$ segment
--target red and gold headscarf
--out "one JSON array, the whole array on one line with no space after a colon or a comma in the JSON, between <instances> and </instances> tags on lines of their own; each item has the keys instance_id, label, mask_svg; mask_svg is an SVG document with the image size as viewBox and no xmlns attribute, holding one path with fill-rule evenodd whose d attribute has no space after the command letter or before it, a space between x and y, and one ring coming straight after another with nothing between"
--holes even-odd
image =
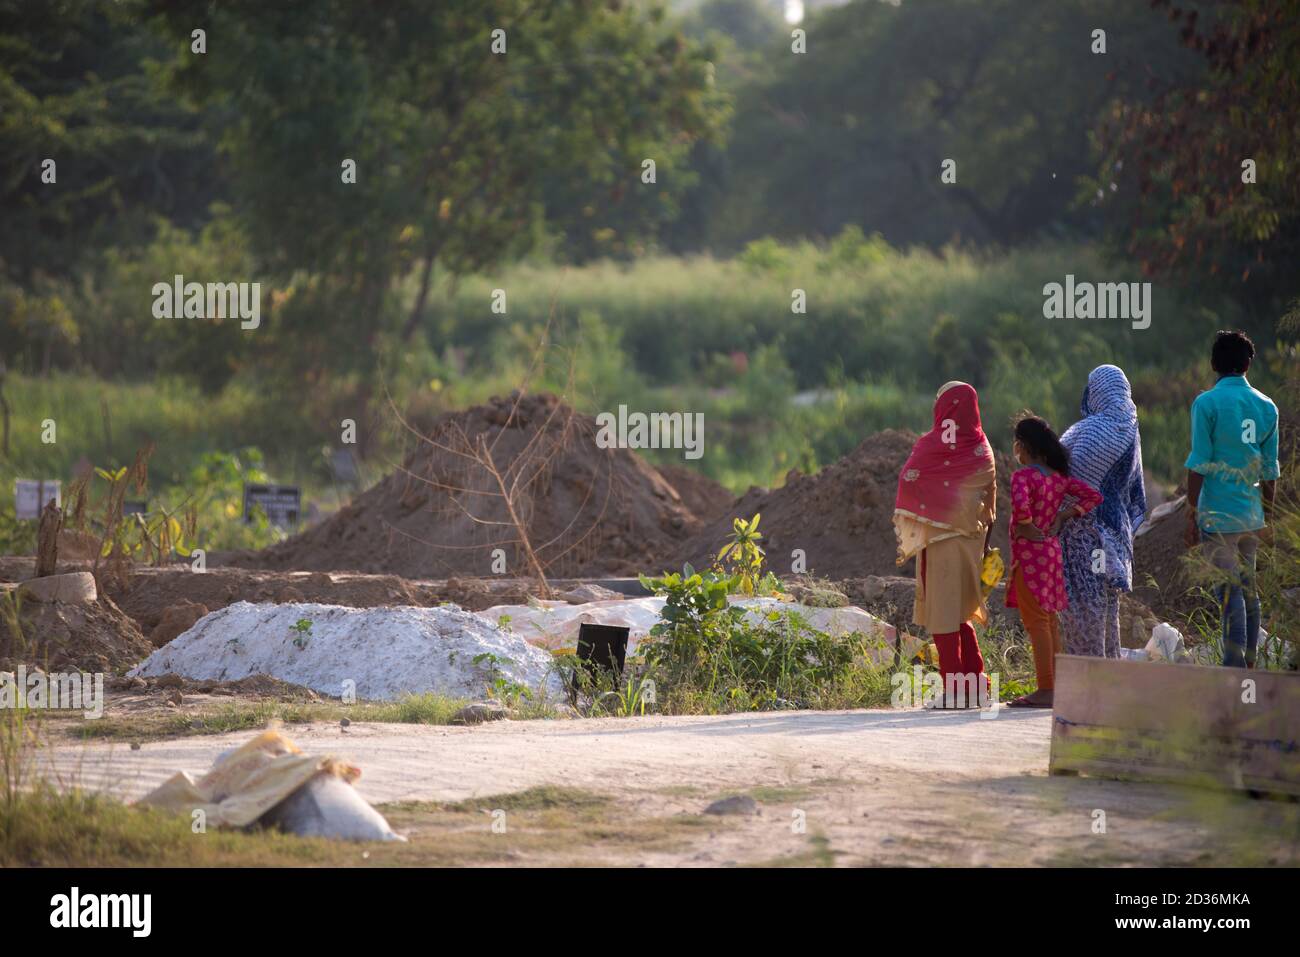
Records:
<instances>
[{"instance_id":1,"label":"red and gold headscarf","mask_svg":"<svg viewBox=\"0 0 1300 957\"><path fill-rule=\"evenodd\" d=\"M976 390L963 382L948 382L937 394L933 411L933 428L917 441L899 479L894 521L899 543L899 565L931 542L958 535L983 536L994 520L996 475L992 450L982 429Z\"/></svg>"}]
</instances>

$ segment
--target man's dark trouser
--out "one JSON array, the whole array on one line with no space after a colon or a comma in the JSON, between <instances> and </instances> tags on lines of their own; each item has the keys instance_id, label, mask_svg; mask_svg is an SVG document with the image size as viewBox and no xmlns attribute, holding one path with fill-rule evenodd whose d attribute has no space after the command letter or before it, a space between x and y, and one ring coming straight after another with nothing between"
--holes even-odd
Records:
<instances>
[{"instance_id":1,"label":"man's dark trouser","mask_svg":"<svg viewBox=\"0 0 1300 957\"><path fill-rule=\"evenodd\" d=\"M1259 540L1254 532L1235 533L1206 533L1206 540L1210 544L1211 560L1227 579L1216 588L1222 613L1223 665L1230 667L1253 667L1256 659L1261 613L1261 607L1256 585L1256 559Z\"/></svg>"}]
</instances>

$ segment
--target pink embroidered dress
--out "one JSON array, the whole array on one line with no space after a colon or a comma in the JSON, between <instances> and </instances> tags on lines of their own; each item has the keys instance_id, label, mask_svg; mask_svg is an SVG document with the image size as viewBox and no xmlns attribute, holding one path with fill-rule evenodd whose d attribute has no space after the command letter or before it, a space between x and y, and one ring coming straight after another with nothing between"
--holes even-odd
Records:
<instances>
[{"instance_id":1,"label":"pink embroidered dress","mask_svg":"<svg viewBox=\"0 0 1300 957\"><path fill-rule=\"evenodd\" d=\"M1102 495L1090 485L1076 478L1061 475L1045 468L1027 467L1014 472L1011 479L1011 505L1010 531L1012 556L1011 581L1018 566L1021 570L1026 584L1043 611L1051 613L1063 610L1068 606L1063 572L1061 543L1057 537L1046 537L1040 542L1017 536L1016 527L1023 522L1029 522L1046 535L1066 495L1075 498L1075 515L1086 514L1102 502ZM1005 606L1017 607L1016 588L1008 586Z\"/></svg>"}]
</instances>

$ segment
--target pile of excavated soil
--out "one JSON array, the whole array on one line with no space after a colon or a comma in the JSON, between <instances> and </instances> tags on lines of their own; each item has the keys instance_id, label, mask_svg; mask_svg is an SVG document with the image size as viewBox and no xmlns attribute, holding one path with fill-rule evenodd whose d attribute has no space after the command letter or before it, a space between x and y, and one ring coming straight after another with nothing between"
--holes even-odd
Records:
<instances>
[{"instance_id":1,"label":"pile of excavated soil","mask_svg":"<svg viewBox=\"0 0 1300 957\"><path fill-rule=\"evenodd\" d=\"M1184 559L1189 553L1185 544L1186 512L1184 499L1165 507L1164 514L1148 516L1134 540L1134 564L1133 577L1134 595L1158 613L1182 617L1191 612L1190 606L1197 603L1196 596L1188 593L1195 588L1190 564Z\"/></svg>"},{"instance_id":2,"label":"pile of excavated soil","mask_svg":"<svg viewBox=\"0 0 1300 957\"><path fill-rule=\"evenodd\" d=\"M723 485L685 466L673 464L657 466L659 473L675 488L685 505L700 522L707 523L728 515L736 497Z\"/></svg>"},{"instance_id":3,"label":"pile of excavated soil","mask_svg":"<svg viewBox=\"0 0 1300 957\"><path fill-rule=\"evenodd\" d=\"M498 677L559 696L563 691L550 654L479 616L452 606L433 608L404 607L360 609L314 604L256 605L240 602L209 615L133 670L130 675L145 678L174 674L190 679L228 681L262 674L337 697L349 689L362 699L390 700L407 693L434 692L455 697L482 697Z\"/></svg>"},{"instance_id":4,"label":"pile of excavated soil","mask_svg":"<svg viewBox=\"0 0 1300 957\"><path fill-rule=\"evenodd\" d=\"M195 573L187 566L136 569L122 586L114 586L109 593L119 605L158 646L165 633L153 636L182 610L212 612L240 601L256 603L281 603L310 601L359 607L374 607L388 605L433 605L442 599L396 576L334 576L324 573L297 573L261 572L235 568L211 568L202 573ZM193 625L192 621L166 641Z\"/></svg>"},{"instance_id":5,"label":"pile of excavated soil","mask_svg":"<svg viewBox=\"0 0 1300 957\"><path fill-rule=\"evenodd\" d=\"M80 671L110 674L136 664L152 651L152 646L136 627L135 623L108 598L102 595L95 601L84 603L21 601L19 619L22 637L16 637L8 623L0 624L0 670L11 670L19 664L38 665L50 672Z\"/></svg>"},{"instance_id":6,"label":"pile of excavated soil","mask_svg":"<svg viewBox=\"0 0 1300 957\"><path fill-rule=\"evenodd\" d=\"M443 417L397 470L321 524L262 552L232 557L231 564L257 568L388 573L410 578L493 575L495 549L504 551L506 575L530 575L530 565L516 528L522 525L540 562L551 576L627 575L645 569L701 525L672 484L633 451L599 448L595 419L574 411L549 394L514 395Z\"/></svg>"},{"instance_id":7,"label":"pile of excavated soil","mask_svg":"<svg viewBox=\"0 0 1300 957\"><path fill-rule=\"evenodd\" d=\"M771 490L752 488L732 506L731 512L705 526L674 552L675 560L668 563L674 570L687 561L698 568L709 566L732 529L732 518L761 513L760 527L769 566L779 575L801 571L791 567L793 549L803 549L808 574L838 579L867 576L887 576L912 573L913 564L896 567L897 544L892 519L899 475L918 436L908 431L887 430L866 438L854 451L811 477L792 469L782 487ZM992 543L1008 556L1006 526L1010 508L1008 495L1010 471L1007 458L995 452L998 484L997 520Z\"/></svg>"},{"instance_id":8,"label":"pile of excavated soil","mask_svg":"<svg viewBox=\"0 0 1300 957\"><path fill-rule=\"evenodd\" d=\"M195 574L188 565L173 565L160 568L142 567L133 570L124 584L113 584L107 593L157 648L189 628L203 615L241 601L259 604L310 602L360 608L395 606L433 607L449 601L474 612L499 604L521 604L538 591L535 581L500 577L435 581L407 580L394 575L371 575L359 573L284 572L222 567Z\"/></svg>"}]
</instances>

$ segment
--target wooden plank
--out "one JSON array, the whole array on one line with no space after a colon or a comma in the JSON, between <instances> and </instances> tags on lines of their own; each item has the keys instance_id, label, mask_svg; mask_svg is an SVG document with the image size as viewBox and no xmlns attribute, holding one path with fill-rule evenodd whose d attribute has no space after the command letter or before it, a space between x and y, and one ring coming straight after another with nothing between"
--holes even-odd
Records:
<instances>
[{"instance_id":1,"label":"wooden plank","mask_svg":"<svg viewBox=\"0 0 1300 957\"><path fill-rule=\"evenodd\" d=\"M1181 664L1142 662L1062 655L1056 657L1056 683L1049 773L1083 773L1108 777L1155 780L1300 796L1300 674Z\"/></svg>"}]
</instances>

